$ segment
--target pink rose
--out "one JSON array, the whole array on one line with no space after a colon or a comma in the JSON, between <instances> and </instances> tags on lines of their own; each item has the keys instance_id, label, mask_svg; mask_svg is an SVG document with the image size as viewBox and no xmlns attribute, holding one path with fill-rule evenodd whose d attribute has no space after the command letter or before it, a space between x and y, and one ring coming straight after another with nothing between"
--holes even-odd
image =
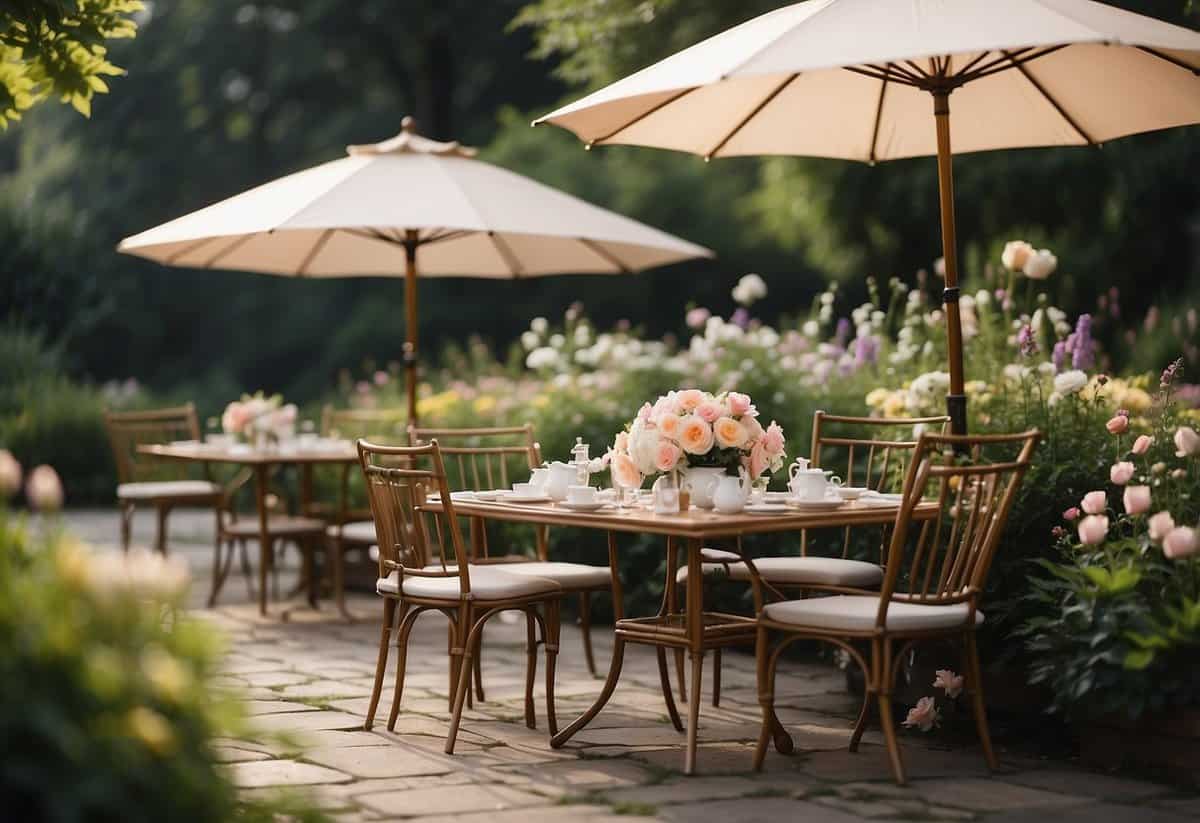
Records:
<instances>
[{"instance_id":1,"label":"pink rose","mask_svg":"<svg viewBox=\"0 0 1200 823\"><path fill-rule=\"evenodd\" d=\"M1123 496L1123 502L1126 512L1131 515L1140 515L1148 511L1151 505L1151 490L1149 486L1143 485L1127 486Z\"/></svg>"},{"instance_id":2,"label":"pink rose","mask_svg":"<svg viewBox=\"0 0 1200 823\"><path fill-rule=\"evenodd\" d=\"M933 687L943 689L948 697L952 699L957 698L963 689L964 681L963 677L955 674L952 670L936 670Z\"/></svg>"},{"instance_id":3,"label":"pink rose","mask_svg":"<svg viewBox=\"0 0 1200 823\"><path fill-rule=\"evenodd\" d=\"M1136 455L1144 455L1153 443L1153 437L1146 435L1140 435L1134 442L1131 448L1131 452Z\"/></svg>"},{"instance_id":4,"label":"pink rose","mask_svg":"<svg viewBox=\"0 0 1200 823\"><path fill-rule=\"evenodd\" d=\"M698 330L704 327L711 316L711 312L707 308L699 307L688 311L685 316L685 320L688 327L693 329Z\"/></svg>"},{"instance_id":5,"label":"pink rose","mask_svg":"<svg viewBox=\"0 0 1200 823\"><path fill-rule=\"evenodd\" d=\"M655 467L660 471L670 471L676 467L681 457L681 452L678 446L671 442L666 440L661 440L656 448L655 457Z\"/></svg>"},{"instance_id":6,"label":"pink rose","mask_svg":"<svg viewBox=\"0 0 1200 823\"><path fill-rule=\"evenodd\" d=\"M1118 485L1125 485L1132 478L1136 468L1132 462L1118 462L1111 467L1110 472L1110 479L1113 484Z\"/></svg>"},{"instance_id":7,"label":"pink rose","mask_svg":"<svg viewBox=\"0 0 1200 823\"><path fill-rule=\"evenodd\" d=\"M736 420L731 417L720 417L713 425L714 436L718 445L723 448L740 448L746 443L748 436L744 427Z\"/></svg>"},{"instance_id":8,"label":"pink rose","mask_svg":"<svg viewBox=\"0 0 1200 823\"><path fill-rule=\"evenodd\" d=\"M617 452L628 452L629 446L629 435L628 431L620 431L615 437L613 446L613 450Z\"/></svg>"},{"instance_id":9,"label":"pink rose","mask_svg":"<svg viewBox=\"0 0 1200 823\"><path fill-rule=\"evenodd\" d=\"M623 488L637 488L641 486L643 479L632 459L626 452L615 452L611 464L611 471L614 482Z\"/></svg>"},{"instance_id":10,"label":"pink rose","mask_svg":"<svg viewBox=\"0 0 1200 823\"><path fill-rule=\"evenodd\" d=\"M22 469L20 464L8 450L0 450L0 501L14 494L20 489L22 480Z\"/></svg>"},{"instance_id":11,"label":"pink rose","mask_svg":"<svg viewBox=\"0 0 1200 823\"><path fill-rule=\"evenodd\" d=\"M677 439L680 427L681 418L675 413L667 412L657 419L657 425L659 430L664 437L672 439Z\"/></svg>"},{"instance_id":12,"label":"pink rose","mask_svg":"<svg viewBox=\"0 0 1200 823\"><path fill-rule=\"evenodd\" d=\"M1200 437L1194 429L1185 426L1179 428L1176 432L1173 439L1177 449L1176 456L1183 457L1200 454Z\"/></svg>"},{"instance_id":13,"label":"pink rose","mask_svg":"<svg viewBox=\"0 0 1200 823\"><path fill-rule=\"evenodd\" d=\"M1148 519L1148 529L1150 539L1154 542L1161 542L1175 527L1175 523L1169 511L1160 511Z\"/></svg>"},{"instance_id":14,"label":"pink rose","mask_svg":"<svg viewBox=\"0 0 1200 823\"><path fill-rule=\"evenodd\" d=\"M1077 507L1071 507L1063 512L1063 519L1069 522L1073 522L1079 518L1081 513L1080 509Z\"/></svg>"},{"instance_id":15,"label":"pink rose","mask_svg":"<svg viewBox=\"0 0 1200 823\"><path fill-rule=\"evenodd\" d=\"M64 500L64 493L60 478L54 469L47 465L39 465L30 472L26 484L26 496L30 504L34 509L42 511L55 511L61 508Z\"/></svg>"},{"instance_id":16,"label":"pink rose","mask_svg":"<svg viewBox=\"0 0 1200 823\"><path fill-rule=\"evenodd\" d=\"M1194 528L1184 527L1176 527L1167 534L1163 541L1163 553L1167 558L1174 559L1190 556L1196 553L1198 546L1197 537Z\"/></svg>"},{"instance_id":17,"label":"pink rose","mask_svg":"<svg viewBox=\"0 0 1200 823\"><path fill-rule=\"evenodd\" d=\"M915 727L924 732L930 731L933 727L937 725L940 719L935 700L929 696L921 698L918 702L908 713L903 725L910 728Z\"/></svg>"},{"instance_id":18,"label":"pink rose","mask_svg":"<svg viewBox=\"0 0 1200 823\"><path fill-rule=\"evenodd\" d=\"M697 455L703 455L708 453L712 448L714 441L714 435L712 427L705 421L696 415L690 415L683 419L679 434L679 444L686 453Z\"/></svg>"},{"instance_id":19,"label":"pink rose","mask_svg":"<svg viewBox=\"0 0 1200 823\"><path fill-rule=\"evenodd\" d=\"M1081 506L1084 512L1090 515L1096 515L1103 514L1107 507L1107 496L1105 491L1093 491L1086 494L1081 501Z\"/></svg>"},{"instance_id":20,"label":"pink rose","mask_svg":"<svg viewBox=\"0 0 1200 823\"><path fill-rule=\"evenodd\" d=\"M742 424L746 429L751 440L755 440L763 436L764 430L756 417L750 416L746 416L741 420Z\"/></svg>"},{"instance_id":21,"label":"pink rose","mask_svg":"<svg viewBox=\"0 0 1200 823\"><path fill-rule=\"evenodd\" d=\"M1096 545L1104 541L1107 535L1109 524L1108 516L1101 515L1089 515L1081 520L1078 527L1078 533L1081 543L1088 545Z\"/></svg>"},{"instance_id":22,"label":"pink rose","mask_svg":"<svg viewBox=\"0 0 1200 823\"><path fill-rule=\"evenodd\" d=\"M763 440L757 440L753 445L747 461L747 468L753 480L756 479L762 475L766 470L769 464L769 458Z\"/></svg>"},{"instance_id":23,"label":"pink rose","mask_svg":"<svg viewBox=\"0 0 1200 823\"><path fill-rule=\"evenodd\" d=\"M721 405L714 400L705 400L696 407L695 412L702 419L709 423L713 423L722 417L724 410Z\"/></svg>"},{"instance_id":24,"label":"pink rose","mask_svg":"<svg viewBox=\"0 0 1200 823\"><path fill-rule=\"evenodd\" d=\"M653 409L649 403L644 403L642 407L639 410L637 417L644 422L649 422Z\"/></svg>"},{"instance_id":25,"label":"pink rose","mask_svg":"<svg viewBox=\"0 0 1200 823\"><path fill-rule=\"evenodd\" d=\"M1118 414L1106 422L1106 428L1109 433L1115 435L1121 434L1128 430L1129 424L1129 420L1127 416Z\"/></svg>"},{"instance_id":26,"label":"pink rose","mask_svg":"<svg viewBox=\"0 0 1200 823\"><path fill-rule=\"evenodd\" d=\"M765 447L768 453L773 456L778 455L783 453L785 446L784 434L782 428L776 422L772 421L763 434L763 439Z\"/></svg>"},{"instance_id":27,"label":"pink rose","mask_svg":"<svg viewBox=\"0 0 1200 823\"><path fill-rule=\"evenodd\" d=\"M751 409L752 405L751 398L746 394L735 392L728 392L727 399L731 413L736 416L740 416L747 413Z\"/></svg>"},{"instance_id":28,"label":"pink rose","mask_svg":"<svg viewBox=\"0 0 1200 823\"><path fill-rule=\"evenodd\" d=\"M693 411L704 399L704 393L697 389L686 389L678 392L676 399L679 404L679 408L684 411Z\"/></svg>"},{"instance_id":29,"label":"pink rose","mask_svg":"<svg viewBox=\"0 0 1200 823\"><path fill-rule=\"evenodd\" d=\"M240 434L252 416L250 410L245 404L238 401L234 401L228 404L222 415L222 429L226 434Z\"/></svg>"}]
</instances>

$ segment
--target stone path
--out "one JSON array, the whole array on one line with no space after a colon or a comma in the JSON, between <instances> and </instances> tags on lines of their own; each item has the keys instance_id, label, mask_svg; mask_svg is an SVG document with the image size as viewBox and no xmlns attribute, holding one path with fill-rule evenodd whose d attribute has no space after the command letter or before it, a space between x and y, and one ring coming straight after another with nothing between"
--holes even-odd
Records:
<instances>
[{"instance_id":1,"label":"stone path","mask_svg":"<svg viewBox=\"0 0 1200 823\"><path fill-rule=\"evenodd\" d=\"M423 615L412 638L402 711L394 732L385 729L391 673L375 730L361 731L372 682L378 632L378 599L360 595L351 605L365 620L353 625L336 620L328 606L321 613L299 612L288 622L259 618L240 581L230 580L228 605L195 613L227 633L233 644L222 683L243 697L254 728L241 739L219 741L219 754L247 795L299 786L336 820L402 819L537 823L544 821L740 821L971 820L1142 821L1162 823L1200 819L1200 797L1167 785L1083 771L1066 762L1038 760L999 745L1003 771L989 776L977 747L951 745L935 736L904 735L909 787L891 784L879 734L869 730L857 755L844 750L859 701L846 693L841 672L821 663L788 663L780 667L778 712L796 740L797 753L787 758L771 751L762 774L749 771L759 721L752 657L726 653L721 708L703 704L697 777L682 777L682 737L667 721L652 652L639 646L629 649L621 683L605 711L560 751L549 748L539 676L537 731L523 725L524 623L498 619L489 624L483 661L487 699L466 714L455 756L442 753L447 728L445 630L441 616ZM564 627L557 683L559 720L564 725L589 704L601 684L587 675L577 628ZM190 560L202 584L211 546L201 518L182 513L173 547ZM70 514L71 525L94 543L111 545L117 524L107 511ZM612 646L604 628L595 630L598 660L606 662Z\"/></svg>"}]
</instances>

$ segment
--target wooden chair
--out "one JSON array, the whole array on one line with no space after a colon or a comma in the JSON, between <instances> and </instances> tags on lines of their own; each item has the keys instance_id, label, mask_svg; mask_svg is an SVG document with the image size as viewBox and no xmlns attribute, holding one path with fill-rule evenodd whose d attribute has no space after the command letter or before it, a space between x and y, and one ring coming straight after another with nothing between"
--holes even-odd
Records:
<instances>
[{"instance_id":1,"label":"wooden chair","mask_svg":"<svg viewBox=\"0 0 1200 823\"><path fill-rule=\"evenodd\" d=\"M1040 433L1031 431L1019 434L968 436L921 434L907 469L901 508L892 530L884 580L878 594L845 594L770 603L759 610L756 649L759 698L764 720L754 759L754 769L761 769L772 728L775 672L781 652L794 641L807 638L829 642L845 650L865 672L866 688L864 703L850 740L849 750L856 751L874 698L877 703L893 776L899 785L906 781L892 713L891 694L900 663L913 643L934 638L959 638L963 646L963 668L986 761L993 770L997 765L987 726L975 632L984 617L978 607L992 559L1019 486L1027 470ZM921 501L935 501L940 509L936 518L916 523L911 514ZM870 642L869 660L854 646L853 640ZM768 642L772 631L783 635L783 640L772 648Z\"/></svg>"},{"instance_id":2,"label":"wooden chair","mask_svg":"<svg viewBox=\"0 0 1200 823\"><path fill-rule=\"evenodd\" d=\"M845 485L866 487L878 492L898 492L902 486L910 458L917 444L915 432L920 428L945 432L949 423L949 416L910 418L885 418L831 415L819 410L814 414L810 459L814 467L831 469L843 479ZM850 558L852 538L864 530L846 526L843 530L841 557L810 555L808 530L801 532L800 555L758 557L753 562L762 582L776 590L811 590L840 593L854 593L877 590L884 578L883 556L887 543L887 529L881 531L878 563ZM749 583L750 573L739 553L708 548L702 551L707 561L702 568L706 583L724 579ZM719 648L713 655L714 678L713 705L720 705L721 659ZM676 656L676 673L682 700L686 701L683 656L680 651ZM678 569L677 582L687 584L687 568Z\"/></svg>"},{"instance_id":3,"label":"wooden chair","mask_svg":"<svg viewBox=\"0 0 1200 823\"><path fill-rule=\"evenodd\" d=\"M408 640L417 616L429 610L445 614L452 627L449 646L452 718L444 751L453 753L464 704L470 690L471 661L479 652L483 627L490 618L507 608L526 612L528 634L525 709L526 725L535 728L533 684L536 668L536 645L533 626L539 623L546 657L546 694L549 734L558 732L554 704L554 679L558 646L561 588L555 581L535 576L511 574L506 568L472 565L460 531L441 451L436 440L420 446L381 446L358 440L358 451L379 539L380 559L377 593L385 599L374 688L363 728L371 729L381 693L391 636L397 631L397 669L388 729L395 727L403 690ZM437 493L444 508L439 514L426 506L428 492Z\"/></svg>"},{"instance_id":4,"label":"wooden chair","mask_svg":"<svg viewBox=\"0 0 1200 823\"><path fill-rule=\"evenodd\" d=\"M219 511L223 489L209 478L202 480L188 479L186 470L181 465L148 458L137 451L139 446L167 443L178 440L200 440L200 430L194 406L190 403L183 406L132 412L106 412L105 421L118 475L116 494L121 515L120 532L122 550L129 551L133 516L139 505L153 506L157 515L155 548L165 556L167 549L167 535L169 512L176 506L212 507Z\"/></svg>"},{"instance_id":5,"label":"wooden chair","mask_svg":"<svg viewBox=\"0 0 1200 823\"><path fill-rule=\"evenodd\" d=\"M511 482L526 479L530 471L541 464L540 448L535 440L532 424L523 426L459 429L409 428L410 441L415 444L437 438L448 467L452 491L479 491L510 487ZM590 673L594 678L597 674L590 632L590 610L592 593L607 591L615 594L612 569L607 566L551 561L548 557L548 534L545 528L535 529L535 557L522 553L491 554L485 523L474 518L471 523L471 562L477 564L507 563L509 572L548 578L558 582L565 595L578 595L581 627L585 658ZM482 676L476 671L476 697L483 699Z\"/></svg>"}]
</instances>

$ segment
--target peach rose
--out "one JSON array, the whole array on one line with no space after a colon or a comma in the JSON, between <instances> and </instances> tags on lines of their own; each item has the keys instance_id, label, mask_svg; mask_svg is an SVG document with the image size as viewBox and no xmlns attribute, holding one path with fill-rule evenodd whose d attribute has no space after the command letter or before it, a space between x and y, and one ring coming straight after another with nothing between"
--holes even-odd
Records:
<instances>
[{"instance_id":1,"label":"peach rose","mask_svg":"<svg viewBox=\"0 0 1200 823\"><path fill-rule=\"evenodd\" d=\"M1148 435L1140 435L1134 442L1131 448L1131 452L1135 455L1144 455L1153 443L1153 438Z\"/></svg>"},{"instance_id":2,"label":"peach rose","mask_svg":"<svg viewBox=\"0 0 1200 823\"><path fill-rule=\"evenodd\" d=\"M1166 557L1173 559L1189 556L1195 554L1198 548L1198 543L1195 529L1187 527L1176 527L1167 534L1163 541L1163 552Z\"/></svg>"},{"instance_id":3,"label":"peach rose","mask_svg":"<svg viewBox=\"0 0 1200 823\"><path fill-rule=\"evenodd\" d=\"M692 411L704 401L704 393L697 389L686 389L678 392L676 399L682 411Z\"/></svg>"},{"instance_id":4,"label":"peach rose","mask_svg":"<svg viewBox=\"0 0 1200 823\"><path fill-rule=\"evenodd\" d=\"M1175 527L1175 523L1169 511L1164 510L1157 513L1148 519L1148 529L1150 539L1154 542L1161 542Z\"/></svg>"},{"instance_id":5,"label":"peach rose","mask_svg":"<svg viewBox=\"0 0 1200 823\"><path fill-rule=\"evenodd\" d=\"M713 430L716 441L722 448L741 448L747 440L747 432L739 422L730 417L721 417L713 424Z\"/></svg>"},{"instance_id":6,"label":"peach rose","mask_svg":"<svg viewBox=\"0 0 1200 823\"><path fill-rule=\"evenodd\" d=\"M1103 515L1090 515L1081 520L1078 527L1078 533L1081 543L1088 545L1096 545L1102 542L1106 538L1109 526L1109 519Z\"/></svg>"},{"instance_id":7,"label":"peach rose","mask_svg":"<svg viewBox=\"0 0 1200 823\"><path fill-rule=\"evenodd\" d=\"M1086 514L1093 515L1098 515L1104 513L1107 507L1107 494L1103 491L1093 491L1086 494L1081 501L1081 507Z\"/></svg>"},{"instance_id":8,"label":"peach rose","mask_svg":"<svg viewBox=\"0 0 1200 823\"><path fill-rule=\"evenodd\" d=\"M22 469L20 464L8 450L0 450L0 500L13 495L21 487L22 477Z\"/></svg>"},{"instance_id":9,"label":"peach rose","mask_svg":"<svg viewBox=\"0 0 1200 823\"><path fill-rule=\"evenodd\" d=\"M751 449L750 455L747 459L747 469L751 475L752 479L756 479L764 473L769 465L769 458L763 441L759 440L754 443Z\"/></svg>"},{"instance_id":10,"label":"peach rose","mask_svg":"<svg viewBox=\"0 0 1200 823\"><path fill-rule=\"evenodd\" d=\"M752 407L751 398L746 394L735 392L729 392L726 399L729 405L730 411L733 415L738 416L746 414Z\"/></svg>"},{"instance_id":11,"label":"peach rose","mask_svg":"<svg viewBox=\"0 0 1200 823\"><path fill-rule=\"evenodd\" d=\"M1134 463L1122 461L1115 464L1110 468L1110 481L1116 485L1125 485L1132 478L1135 471Z\"/></svg>"},{"instance_id":12,"label":"peach rose","mask_svg":"<svg viewBox=\"0 0 1200 823\"><path fill-rule=\"evenodd\" d=\"M926 696L921 698L917 703L908 713L903 725L910 728L916 727L925 732L929 731L938 724L940 718L934 698Z\"/></svg>"},{"instance_id":13,"label":"peach rose","mask_svg":"<svg viewBox=\"0 0 1200 823\"><path fill-rule=\"evenodd\" d=\"M643 479L630 456L623 452L616 452L613 456L611 463L611 471L614 482L625 488L636 488L641 486Z\"/></svg>"},{"instance_id":14,"label":"peach rose","mask_svg":"<svg viewBox=\"0 0 1200 823\"><path fill-rule=\"evenodd\" d=\"M784 451L785 445L784 434L780 425L773 421L767 428L763 436L764 444L768 453L772 455L779 455Z\"/></svg>"},{"instance_id":15,"label":"peach rose","mask_svg":"<svg viewBox=\"0 0 1200 823\"><path fill-rule=\"evenodd\" d=\"M948 697L952 699L957 698L962 691L964 684L964 680L963 676L957 675L951 670L936 670L933 687L943 689Z\"/></svg>"},{"instance_id":16,"label":"peach rose","mask_svg":"<svg viewBox=\"0 0 1200 823\"><path fill-rule=\"evenodd\" d=\"M746 429L751 440L757 439L763 436L764 431L756 416L747 416L742 419L742 424Z\"/></svg>"},{"instance_id":17,"label":"peach rose","mask_svg":"<svg viewBox=\"0 0 1200 823\"><path fill-rule=\"evenodd\" d=\"M56 511L62 507L64 496L62 483L56 471L48 465L38 465L29 474L26 486L26 496L31 506L35 509L42 511Z\"/></svg>"},{"instance_id":18,"label":"peach rose","mask_svg":"<svg viewBox=\"0 0 1200 823\"><path fill-rule=\"evenodd\" d=\"M1185 426L1179 428L1174 435L1174 442L1177 448L1176 456L1183 457L1200 454L1200 437L1194 429Z\"/></svg>"},{"instance_id":19,"label":"peach rose","mask_svg":"<svg viewBox=\"0 0 1200 823\"><path fill-rule=\"evenodd\" d=\"M725 414L725 410L722 405L713 400L705 400L696 407L695 413L704 420L709 423L714 423Z\"/></svg>"},{"instance_id":20,"label":"peach rose","mask_svg":"<svg viewBox=\"0 0 1200 823\"><path fill-rule=\"evenodd\" d=\"M621 431L615 437L613 446L613 450L617 452L628 452L629 446L629 433L626 431Z\"/></svg>"},{"instance_id":21,"label":"peach rose","mask_svg":"<svg viewBox=\"0 0 1200 823\"><path fill-rule=\"evenodd\" d=\"M655 452L655 467L660 471L665 472L676 468L682 454L678 446L671 442L664 439L659 442Z\"/></svg>"},{"instance_id":22,"label":"peach rose","mask_svg":"<svg viewBox=\"0 0 1200 823\"><path fill-rule=\"evenodd\" d=\"M1110 434L1117 435L1121 434L1128 430L1129 424L1129 420L1127 416L1119 414L1108 420L1105 425L1107 430Z\"/></svg>"},{"instance_id":23,"label":"peach rose","mask_svg":"<svg viewBox=\"0 0 1200 823\"><path fill-rule=\"evenodd\" d=\"M657 425L660 432L664 437L669 438L673 440L677 439L680 428L680 422L681 418L676 414L672 412L666 412L657 421Z\"/></svg>"},{"instance_id":24,"label":"peach rose","mask_svg":"<svg viewBox=\"0 0 1200 823\"><path fill-rule=\"evenodd\" d=\"M234 401L228 404L222 415L221 423L223 431L228 434L236 434L242 431L251 418L251 412L247 405L239 401Z\"/></svg>"},{"instance_id":25,"label":"peach rose","mask_svg":"<svg viewBox=\"0 0 1200 823\"><path fill-rule=\"evenodd\" d=\"M714 442L714 435L712 427L701 418L693 414L683 419L679 434L679 444L686 453L697 455L703 455L710 451Z\"/></svg>"},{"instance_id":26,"label":"peach rose","mask_svg":"<svg viewBox=\"0 0 1200 823\"><path fill-rule=\"evenodd\" d=\"M1027 260L1035 251L1031 245L1024 241L1009 241L1005 246L1001 255L1002 264L1010 271L1021 271L1024 267Z\"/></svg>"},{"instance_id":27,"label":"peach rose","mask_svg":"<svg viewBox=\"0 0 1200 823\"><path fill-rule=\"evenodd\" d=\"M1151 505L1151 490L1149 486L1144 485L1126 486L1123 497L1123 503L1126 512L1131 515L1140 515L1148 511Z\"/></svg>"}]
</instances>

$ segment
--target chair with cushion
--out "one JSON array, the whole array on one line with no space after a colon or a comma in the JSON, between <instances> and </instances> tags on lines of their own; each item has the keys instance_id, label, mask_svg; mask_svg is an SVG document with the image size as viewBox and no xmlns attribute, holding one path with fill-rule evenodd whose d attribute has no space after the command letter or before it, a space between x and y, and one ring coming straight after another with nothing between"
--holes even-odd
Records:
<instances>
[{"instance_id":1,"label":"chair with cushion","mask_svg":"<svg viewBox=\"0 0 1200 823\"><path fill-rule=\"evenodd\" d=\"M174 506L217 507L221 501L222 487L208 478L200 479L190 478L186 468L181 464L152 459L137 452L140 446L163 444L183 440L199 442L200 434L197 416L193 405L189 403L184 406L132 412L105 412L105 423L118 475L117 498L121 513L121 542L123 550L129 550L133 516L138 506L151 506L157 511L157 526L154 548L164 555L167 550L167 529L169 513Z\"/></svg>"},{"instance_id":2,"label":"chair with cushion","mask_svg":"<svg viewBox=\"0 0 1200 823\"><path fill-rule=\"evenodd\" d=\"M819 410L814 415L810 460L812 466L832 470L842 478L846 486L865 487L878 492L895 492L900 490L911 454L916 445L916 433L925 430L944 431L950 419L945 416L914 418L886 418L831 415ZM801 532L799 555L756 558L754 564L763 582L776 589L810 590L842 593L878 589L885 573L881 563L850 558L854 535L863 533L864 527L842 529L841 551L838 557L809 555L810 534ZM702 568L706 585L724 579L748 583L750 574L739 553L710 548L702 550L706 561ZM714 676L713 705L719 705L721 656L718 649L713 656ZM676 655L676 668L682 699L687 700L681 652ZM878 558L881 562L888 532L884 529L880 537ZM677 572L678 583L686 584L688 570L684 567Z\"/></svg>"},{"instance_id":3,"label":"chair with cushion","mask_svg":"<svg viewBox=\"0 0 1200 823\"><path fill-rule=\"evenodd\" d=\"M977 728L988 765L996 767L985 715L975 632L985 617L978 607L993 556L1018 488L1028 468L1040 433L1033 431L1011 435L958 436L922 433L914 447L906 474L901 509L892 528L881 589L876 593L851 593L771 603L760 608L756 647L759 698L764 718L753 766L761 769L772 727L775 672L781 651L799 639L816 639L837 645L862 667L867 682L864 703L850 740L849 750L856 752L873 700L877 702L893 775L899 785L906 781L891 710L891 693L900 663L911 646L922 640L937 638L961 639L966 686L971 693ZM916 506L937 506L931 517L913 518ZM871 644L866 658L854 642ZM783 637L773 648L769 642L773 633Z\"/></svg>"},{"instance_id":4,"label":"chair with cushion","mask_svg":"<svg viewBox=\"0 0 1200 823\"><path fill-rule=\"evenodd\" d=\"M364 728L371 729L382 688L392 632L397 632L397 668L388 728L394 730L403 691L408 640L417 616L429 610L445 614L450 624L451 721L445 751L453 753L464 704L470 690L472 661L479 653L483 627L490 618L506 609L525 611L531 629L527 651L525 718L528 727L535 727L533 696L537 640L532 635L532 624L539 623L546 657L547 725L552 736L557 730L554 702L554 682L559 630L559 611L562 588L553 580L531 575L511 574L507 567L468 563L468 554L454 509L443 456L436 440L421 446L380 446L359 439L358 452L377 531L380 556L377 593L385 600L374 686ZM441 511L430 510L428 494L437 494Z\"/></svg>"},{"instance_id":5,"label":"chair with cushion","mask_svg":"<svg viewBox=\"0 0 1200 823\"><path fill-rule=\"evenodd\" d=\"M437 437L447 464L452 491L481 491L509 487L512 482L527 479L531 470L541 464L540 450L531 424L521 426L465 429L410 428L410 436L412 443L421 443ZM597 676L590 631L591 595L597 592L613 592L613 572L610 567L548 560L548 531L544 528L535 529L534 555L517 551L492 552L484 522L473 519L470 534L471 562L479 565L503 563L508 572L552 579L559 583L565 595L578 595L580 622L586 663L592 676ZM476 673L476 697L483 699L481 677Z\"/></svg>"}]
</instances>

